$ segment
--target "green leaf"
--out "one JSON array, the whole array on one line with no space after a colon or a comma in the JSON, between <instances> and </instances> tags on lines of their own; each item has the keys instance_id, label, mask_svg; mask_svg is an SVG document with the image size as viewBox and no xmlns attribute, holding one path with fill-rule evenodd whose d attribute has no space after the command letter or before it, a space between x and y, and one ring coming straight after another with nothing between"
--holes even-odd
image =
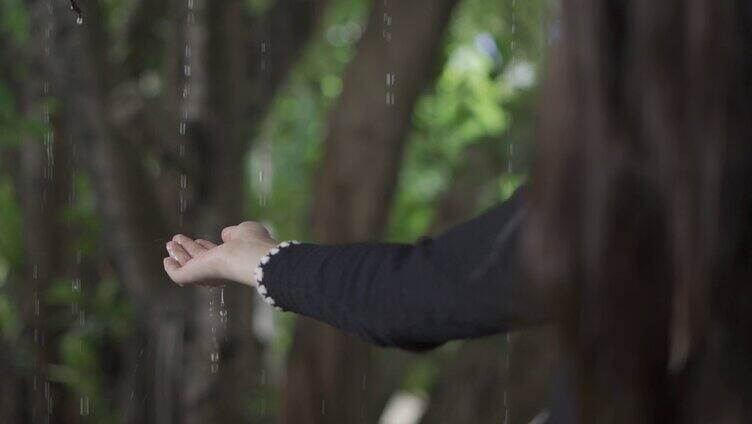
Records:
<instances>
[{"instance_id":1,"label":"green leaf","mask_svg":"<svg viewBox=\"0 0 752 424\"><path fill-rule=\"evenodd\" d=\"M24 45L27 41L29 37L29 20L22 0L2 0L0 3L0 30L9 34L13 42L20 46Z\"/></svg>"}]
</instances>

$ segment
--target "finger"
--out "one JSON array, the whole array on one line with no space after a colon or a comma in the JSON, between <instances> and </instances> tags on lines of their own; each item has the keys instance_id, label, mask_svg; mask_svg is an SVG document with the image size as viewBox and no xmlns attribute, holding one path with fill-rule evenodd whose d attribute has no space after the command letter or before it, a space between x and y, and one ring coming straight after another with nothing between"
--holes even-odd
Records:
<instances>
[{"instance_id":1,"label":"finger","mask_svg":"<svg viewBox=\"0 0 752 424\"><path fill-rule=\"evenodd\" d=\"M223 242L227 242L231 240L232 239L232 235L236 227L237 226L231 226L224 228L221 233L221 237L223 241Z\"/></svg>"},{"instance_id":2,"label":"finger","mask_svg":"<svg viewBox=\"0 0 752 424\"><path fill-rule=\"evenodd\" d=\"M240 234L249 235L253 237L258 237L263 238L270 237L270 234L268 230L265 226L258 222L250 221L246 221L241 223L237 226L236 230L234 230L233 235Z\"/></svg>"},{"instance_id":3,"label":"finger","mask_svg":"<svg viewBox=\"0 0 752 424\"><path fill-rule=\"evenodd\" d=\"M206 249L209 250L214 248L218 246L217 245L210 241L202 239L198 239L194 241Z\"/></svg>"},{"instance_id":4,"label":"finger","mask_svg":"<svg viewBox=\"0 0 752 424\"><path fill-rule=\"evenodd\" d=\"M188 237L181 234L177 234L179 235L174 236L173 240L181 245L188 253L191 257L195 257L207 251L202 245L197 243L192 239Z\"/></svg>"},{"instance_id":5,"label":"finger","mask_svg":"<svg viewBox=\"0 0 752 424\"><path fill-rule=\"evenodd\" d=\"M217 270L217 259L212 259L212 255L207 254L192 259L183 265L178 261L173 258L166 258L164 262L165 269L172 280L176 283L181 285L197 283L203 285L216 285L220 283L216 281L222 279Z\"/></svg>"},{"instance_id":6,"label":"finger","mask_svg":"<svg viewBox=\"0 0 752 424\"><path fill-rule=\"evenodd\" d=\"M178 243L173 241L167 242L167 250L171 257L179 262L181 266L185 265L191 258L190 254Z\"/></svg>"},{"instance_id":7,"label":"finger","mask_svg":"<svg viewBox=\"0 0 752 424\"><path fill-rule=\"evenodd\" d=\"M166 257L163 261L164 268L170 278L176 283L182 286L182 282L180 276L180 271L181 267L180 263L171 257Z\"/></svg>"}]
</instances>

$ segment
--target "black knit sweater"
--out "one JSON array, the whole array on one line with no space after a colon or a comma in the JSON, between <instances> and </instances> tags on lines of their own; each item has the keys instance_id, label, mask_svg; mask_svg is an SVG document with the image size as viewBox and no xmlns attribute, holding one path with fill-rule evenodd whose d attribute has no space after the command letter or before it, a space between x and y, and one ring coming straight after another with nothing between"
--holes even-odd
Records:
<instances>
[{"instance_id":1,"label":"black knit sweater","mask_svg":"<svg viewBox=\"0 0 752 424\"><path fill-rule=\"evenodd\" d=\"M333 245L292 244L273 250L257 271L261 293L272 303L284 310L312 317L379 345L418 350L433 348L449 340L486 336L545 319L528 307L517 278L518 243L523 215L521 204L522 193L518 192L507 201L472 220L459 225L434 238L422 238L414 244L366 243Z\"/></svg>"},{"instance_id":2,"label":"black knit sweater","mask_svg":"<svg viewBox=\"0 0 752 424\"><path fill-rule=\"evenodd\" d=\"M431 349L449 340L484 336L548 321L552 317L534 306L518 275L519 240L524 217L523 199L524 193L522 188L505 202L476 218L461 224L434 238L425 237L413 244L367 243L332 245L284 243L265 258L256 272L260 292L268 302L285 310L312 317L378 345L415 350ZM547 423L567 424L578 422L568 367L563 366L554 379Z\"/></svg>"}]
</instances>

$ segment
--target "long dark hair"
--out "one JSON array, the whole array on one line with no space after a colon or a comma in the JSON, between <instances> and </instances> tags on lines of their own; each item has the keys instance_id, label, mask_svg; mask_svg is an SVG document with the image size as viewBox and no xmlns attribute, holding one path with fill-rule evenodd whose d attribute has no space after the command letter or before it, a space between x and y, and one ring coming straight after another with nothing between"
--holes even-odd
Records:
<instances>
[{"instance_id":1,"label":"long dark hair","mask_svg":"<svg viewBox=\"0 0 752 424\"><path fill-rule=\"evenodd\" d=\"M544 293L561 317L565 355L573 360L583 422L752 422L752 1L745 0L562 0L552 35L540 129L532 171L529 224L524 246L532 286Z\"/></svg>"}]
</instances>

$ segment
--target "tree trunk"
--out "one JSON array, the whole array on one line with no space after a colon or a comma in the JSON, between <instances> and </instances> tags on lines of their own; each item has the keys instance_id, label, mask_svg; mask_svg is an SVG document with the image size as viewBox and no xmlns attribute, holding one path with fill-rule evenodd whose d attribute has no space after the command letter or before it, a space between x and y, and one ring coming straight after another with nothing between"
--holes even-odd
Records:
<instances>
[{"instance_id":1,"label":"tree trunk","mask_svg":"<svg viewBox=\"0 0 752 424\"><path fill-rule=\"evenodd\" d=\"M486 423L527 423L546 409L550 393L550 385L556 359L556 332L549 328L515 332L508 337L465 341L457 353L442 366L437 385L431 396L431 402L422 422L428 424L437 424L461 422ZM502 165L511 158L493 158L496 146L485 144L471 146L466 153L468 164L454 176L453 183L443 197L433 229L445 228L447 222L456 223L473 215L483 187L483 182L488 182L502 171ZM478 372L485 373L483 379L477 376ZM505 367L508 358L510 367ZM493 144L501 142L493 140Z\"/></svg>"},{"instance_id":2,"label":"tree trunk","mask_svg":"<svg viewBox=\"0 0 752 424\"><path fill-rule=\"evenodd\" d=\"M245 3L239 0L204 2L196 0L191 29L178 24L170 27L171 41L164 42L151 31L143 45L130 46L135 53L159 51L170 56L166 94L157 102L147 102L133 89L148 60L138 54L128 55L125 76L109 62L110 39L99 1L84 3L84 24L78 27L65 2L56 2L49 14L46 1L28 1L28 8L43 11L30 17L34 36L41 37L51 20L56 30L49 40L50 85L61 112L54 114L56 132L84 144L84 160L91 179L105 230L103 243L134 307L136 334L123 349L128 367L120 376L122 396L119 418L124 422L246 422L254 418L248 400L259 389L259 347L251 333L251 290L234 287L225 289L177 288L168 281L161 264L166 238L176 232L216 236L222 227L242 220L243 163L252 133L264 110L255 107L267 105L316 24L322 1L278 0L266 15L252 21L246 14ZM194 96L179 102L186 38L193 41ZM138 6L159 11L177 22L187 22L186 3L170 2L168 7L153 7L156 0L144 0ZM263 42L275 41L273 77L259 72L257 51ZM134 19L134 23L151 30L167 18ZM160 172L156 175L146 167L144 156L157 158ZM59 249L58 240L31 241L47 249ZM43 224L60 227L54 219L28 217ZM59 265L39 262L42 270L64 270ZM185 137L178 135L178 121L186 119ZM40 212L34 196L24 209ZM43 178L37 169L28 169L29 177ZM54 195L67 193L67 186L55 188ZM39 367L50 360L43 349ZM183 108L196 106L186 118ZM295 17L291 28L284 16ZM70 164L61 162L63 176ZM170 191L158 191L154 187L170 187ZM226 307L227 322L219 311ZM36 196L39 190L23 190ZM43 87L39 81L30 87ZM129 32L136 41L137 32Z\"/></svg>"},{"instance_id":3,"label":"tree trunk","mask_svg":"<svg viewBox=\"0 0 752 424\"><path fill-rule=\"evenodd\" d=\"M427 424L446 424L462 422L482 423L529 423L537 416L545 416L550 393L551 373L555 366L556 340L553 328L541 328L512 334L465 342L451 360L443 366L428 409L421 422Z\"/></svg>"},{"instance_id":4,"label":"tree trunk","mask_svg":"<svg viewBox=\"0 0 752 424\"><path fill-rule=\"evenodd\" d=\"M33 49L29 52L19 52L16 58L29 72L16 72L18 105L23 117L44 122L47 127L42 137L25 136L19 147L19 162L15 179L20 207L23 211L23 220L26 267L23 279L31 283L20 291L27 297L21 309L24 322L31 323L33 342L35 349L34 374L25 381L30 403L27 418L36 422L51 420L68 420L77 415L78 409L72 406L74 399L50 374L50 365L60 363L58 352L61 328L55 326L50 317L60 313L62 308L53 308L47 304L49 290L55 284L74 277L73 262L74 255L71 249L71 230L63 220L64 212L71 202L73 194L71 168L73 143L69 136L66 113L50 114L50 106L42 107L47 97L59 96L63 91L52 82L63 74L56 68L54 58L44 56L44 45L54 48L56 36L60 29L54 25L45 4L41 2L30 5L29 14L51 32L47 40L40 30L31 41Z\"/></svg>"},{"instance_id":5,"label":"tree trunk","mask_svg":"<svg viewBox=\"0 0 752 424\"><path fill-rule=\"evenodd\" d=\"M384 230L396 183L405 138L409 129L415 101L426 84L432 79L439 46L456 0L417 0L406 2L375 2L366 30L358 45L356 54L345 74L342 94L331 115L323 160L317 175L311 218L312 233L318 241L328 243L378 239ZM303 318L297 320L281 400L280 423L349 423L373 421L373 373L372 348L325 325Z\"/></svg>"}]
</instances>

